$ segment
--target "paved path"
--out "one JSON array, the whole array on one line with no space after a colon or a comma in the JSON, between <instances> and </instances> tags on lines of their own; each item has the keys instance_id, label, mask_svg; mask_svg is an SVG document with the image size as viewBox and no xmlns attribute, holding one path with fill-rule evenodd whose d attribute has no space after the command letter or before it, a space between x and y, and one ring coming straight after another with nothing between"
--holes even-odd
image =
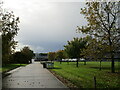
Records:
<instances>
[{"instance_id":1,"label":"paved path","mask_svg":"<svg viewBox=\"0 0 120 90\"><path fill-rule=\"evenodd\" d=\"M38 63L40 62L35 62L35 63L27 65L28 66L18 68L7 73L11 73L11 74L3 79L3 89L4 87L7 88L67 88L64 84L57 79L54 75L50 73L47 69L43 68L42 64Z\"/></svg>"}]
</instances>

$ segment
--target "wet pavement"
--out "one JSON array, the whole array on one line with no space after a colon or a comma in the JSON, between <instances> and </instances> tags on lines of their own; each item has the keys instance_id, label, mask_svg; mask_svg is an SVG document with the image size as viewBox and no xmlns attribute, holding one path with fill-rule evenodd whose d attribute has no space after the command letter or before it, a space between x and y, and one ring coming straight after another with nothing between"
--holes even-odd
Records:
<instances>
[{"instance_id":1,"label":"wet pavement","mask_svg":"<svg viewBox=\"0 0 120 90\"><path fill-rule=\"evenodd\" d=\"M10 75L4 78L3 81L2 86L3 84L3 88L67 88L62 82L57 79L54 75L50 73L47 69L43 68L42 64L39 63L41 62L35 62L35 63L27 65L28 66L18 68L7 73L10 73Z\"/></svg>"}]
</instances>

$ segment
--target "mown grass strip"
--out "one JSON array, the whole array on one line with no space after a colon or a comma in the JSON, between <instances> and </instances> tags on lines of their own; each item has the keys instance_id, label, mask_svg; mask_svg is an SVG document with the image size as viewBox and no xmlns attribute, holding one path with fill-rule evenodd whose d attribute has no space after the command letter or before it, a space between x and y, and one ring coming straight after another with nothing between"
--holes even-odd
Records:
<instances>
[{"instance_id":1,"label":"mown grass strip","mask_svg":"<svg viewBox=\"0 0 120 90\"><path fill-rule=\"evenodd\" d=\"M0 67L0 72L4 73L16 68L22 66L26 66L28 64L8 64L6 65L1 68Z\"/></svg>"},{"instance_id":2,"label":"mown grass strip","mask_svg":"<svg viewBox=\"0 0 120 90\"><path fill-rule=\"evenodd\" d=\"M87 62L87 65L83 65L85 64L81 62L79 62L79 66L77 69L76 64L76 62L70 62L68 65L67 62L62 62L62 64L58 63L60 62L55 62L54 64L56 68L54 69L50 69L53 71L58 75L64 78L72 83L76 86L82 88L80 87L85 88L94 88L94 75L96 78L97 88L120 88L119 84L119 80L118 77L120 76L120 72L119 71L120 67L119 66L120 62L115 62L116 73L111 73L111 62L102 62L102 69L100 72L99 67L99 62ZM60 69L56 69L58 68L59 68Z\"/></svg>"}]
</instances>

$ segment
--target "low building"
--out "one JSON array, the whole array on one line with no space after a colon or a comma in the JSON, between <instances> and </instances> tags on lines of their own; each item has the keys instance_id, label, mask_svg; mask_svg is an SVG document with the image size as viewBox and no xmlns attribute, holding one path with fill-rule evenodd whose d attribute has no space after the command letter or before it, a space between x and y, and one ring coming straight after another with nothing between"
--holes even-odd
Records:
<instances>
[{"instance_id":1,"label":"low building","mask_svg":"<svg viewBox=\"0 0 120 90\"><path fill-rule=\"evenodd\" d=\"M48 54L46 53L36 53L35 56L35 61L48 61Z\"/></svg>"}]
</instances>

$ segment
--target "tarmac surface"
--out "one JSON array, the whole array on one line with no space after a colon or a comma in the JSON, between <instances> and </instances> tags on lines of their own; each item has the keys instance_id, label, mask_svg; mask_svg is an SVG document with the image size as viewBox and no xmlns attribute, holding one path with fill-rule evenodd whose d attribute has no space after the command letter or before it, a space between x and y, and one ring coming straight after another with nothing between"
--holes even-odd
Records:
<instances>
[{"instance_id":1,"label":"tarmac surface","mask_svg":"<svg viewBox=\"0 0 120 90\"><path fill-rule=\"evenodd\" d=\"M62 88L67 89L67 87L60 81L51 73L45 68L44 69L42 64L39 63L41 62L35 62L33 63L28 65L24 67L20 67L9 72L7 72L11 75L6 76L3 80L2 84L3 88Z\"/></svg>"}]
</instances>

